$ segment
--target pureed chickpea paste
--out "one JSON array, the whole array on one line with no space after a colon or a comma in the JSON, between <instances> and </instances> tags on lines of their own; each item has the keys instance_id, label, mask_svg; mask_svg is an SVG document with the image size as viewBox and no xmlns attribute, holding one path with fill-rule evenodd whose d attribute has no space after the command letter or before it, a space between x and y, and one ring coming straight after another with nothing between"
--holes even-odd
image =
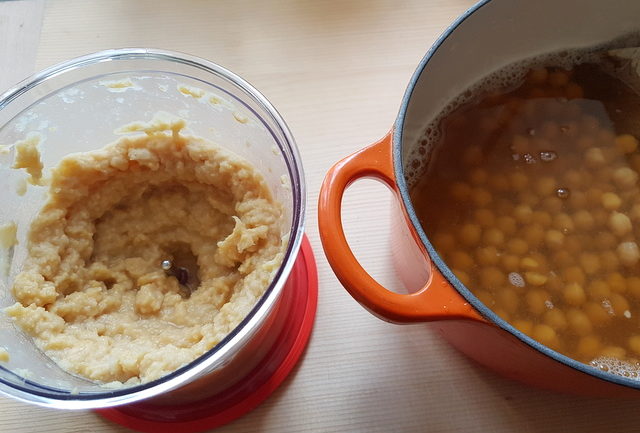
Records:
<instances>
[{"instance_id":1,"label":"pureed chickpea paste","mask_svg":"<svg viewBox=\"0 0 640 433\"><path fill-rule=\"evenodd\" d=\"M551 67L530 69L522 81L507 91L480 94L442 118L433 151L426 160L426 169L411 188L412 200L425 232L442 258L464 285L496 314L541 343L572 358L601 369L630 377L640 377L640 189L638 181L640 170L640 98L631 88L593 64L582 64L569 69Z\"/></svg>"}]
</instances>

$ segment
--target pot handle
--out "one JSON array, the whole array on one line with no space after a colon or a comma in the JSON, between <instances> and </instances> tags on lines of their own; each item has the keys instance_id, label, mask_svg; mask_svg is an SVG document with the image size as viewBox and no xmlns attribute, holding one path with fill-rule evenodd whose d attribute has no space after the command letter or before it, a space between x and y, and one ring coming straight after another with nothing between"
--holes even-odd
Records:
<instances>
[{"instance_id":1,"label":"pot handle","mask_svg":"<svg viewBox=\"0 0 640 433\"><path fill-rule=\"evenodd\" d=\"M430 276L425 286L415 293L407 294L399 294L388 290L372 278L358 262L349 246L344 233L341 216L342 199L347 186L362 178L372 178L381 182L392 190L397 200L402 200L394 177L391 132L381 140L341 160L330 169L325 178L320 190L318 210L318 221L321 240L326 257L338 279L352 296L356 300L373 314L384 320L397 323L405 323L451 319L462 319L483 320L473 307L453 288L437 268L433 265L421 243L418 243L430 266Z\"/></svg>"}]
</instances>

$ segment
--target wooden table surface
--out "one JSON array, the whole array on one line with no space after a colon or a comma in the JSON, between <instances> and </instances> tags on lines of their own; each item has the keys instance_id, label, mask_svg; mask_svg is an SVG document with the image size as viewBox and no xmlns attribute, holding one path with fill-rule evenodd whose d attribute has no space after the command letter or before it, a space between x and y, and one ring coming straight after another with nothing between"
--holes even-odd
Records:
<instances>
[{"instance_id":1,"label":"wooden table surface","mask_svg":"<svg viewBox=\"0 0 640 433\"><path fill-rule=\"evenodd\" d=\"M442 341L427 325L398 326L379 321L359 306L339 284L323 256L317 232L316 206L319 187L326 170L339 159L381 137L391 127L408 80L423 54L448 24L471 5L473 0L371 0L163 1L106 1L66 0L44 1L0 1L0 89L7 87L39 69L76 56L108 48L153 47L186 52L212 60L243 76L267 96L287 121L301 150L308 186L308 231L318 262L320 294L315 330L301 363L279 389L255 411L217 431L224 432L620 432L640 431L640 413L638 401L579 398L538 391L503 379L469 361ZM390 286L397 285L388 252L389 194L381 185L363 180L352 187L346 195L344 218L348 236L358 257L378 280ZM0 396L0 432L127 432L90 411L71 412L34 407Z\"/></svg>"}]
</instances>

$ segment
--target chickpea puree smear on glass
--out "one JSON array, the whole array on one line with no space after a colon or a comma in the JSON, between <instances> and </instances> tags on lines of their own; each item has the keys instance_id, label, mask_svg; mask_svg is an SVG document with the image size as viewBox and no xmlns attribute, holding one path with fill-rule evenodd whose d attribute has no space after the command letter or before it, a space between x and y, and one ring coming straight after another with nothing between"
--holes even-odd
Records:
<instances>
[{"instance_id":1,"label":"chickpea puree smear on glass","mask_svg":"<svg viewBox=\"0 0 640 433\"><path fill-rule=\"evenodd\" d=\"M154 380L194 360L215 346L242 321L268 286L281 263L286 243L282 236L281 205L275 201L261 174L245 160L204 139L185 134L185 120L159 116L149 123L134 123L125 128L128 132L141 132L94 151L66 156L51 172L48 200L31 225L28 237L28 255L21 272L16 276L12 291L17 302L6 311L47 355L67 371L97 382L133 384Z\"/></svg>"},{"instance_id":2,"label":"chickpea puree smear on glass","mask_svg":"<svg viewBox=\"0 0 640 433\"><path fill-rule=\"evenodd\" d=\"M522 83L507 90L481 94L442 118L439 137L424 173L411 189L412 199L421 223L440 256L463 284L500 317L539 342L570 357L608 372L640 378L640 188L638 183L640 168L640 97L631 88L593 64L582 64L569 69L551 67L531 69Z\"/></svg>"}]
</instances>

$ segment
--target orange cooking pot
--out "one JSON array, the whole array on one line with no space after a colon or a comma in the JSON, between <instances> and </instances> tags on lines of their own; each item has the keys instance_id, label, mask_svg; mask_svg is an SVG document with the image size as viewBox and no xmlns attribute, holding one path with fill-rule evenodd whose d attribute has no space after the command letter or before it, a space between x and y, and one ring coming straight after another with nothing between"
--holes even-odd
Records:
<instances>
[{"instance_id":1,"label":"orange cooking pot","mask_svg":"<svg viewBox=\"0 0 640 433\"><path fill-rule=\"evenodd\" d=\"M556 352L515 329L478 300L455 276L438 255L419 223L409 196L406 178L413 149L418 145L424 129L454 98L481 78L507 64L561 48L568 49L595 46L639 30L640 2L587 0L541 0L534 2L514 0L485 0L477 4L456 21L440 38L424 57L408 86L396 121L390 133L380 141L345 158L333 166L326 176L320 192L318 216L320 234L326 256L339 280L354 298L373 314L386 321L397 323L431 322L452 345L473 359L507 377L543 388L586 395L613 396L638 396L640 381L602 371ZM376 282L357 261L346 240L341 220L341 204L345 189L360 178L373 178L387 185L394 193L396 200L392 229L392 246L395 265L407 293L391 291Z\"/></svg>"}]
</instances>

